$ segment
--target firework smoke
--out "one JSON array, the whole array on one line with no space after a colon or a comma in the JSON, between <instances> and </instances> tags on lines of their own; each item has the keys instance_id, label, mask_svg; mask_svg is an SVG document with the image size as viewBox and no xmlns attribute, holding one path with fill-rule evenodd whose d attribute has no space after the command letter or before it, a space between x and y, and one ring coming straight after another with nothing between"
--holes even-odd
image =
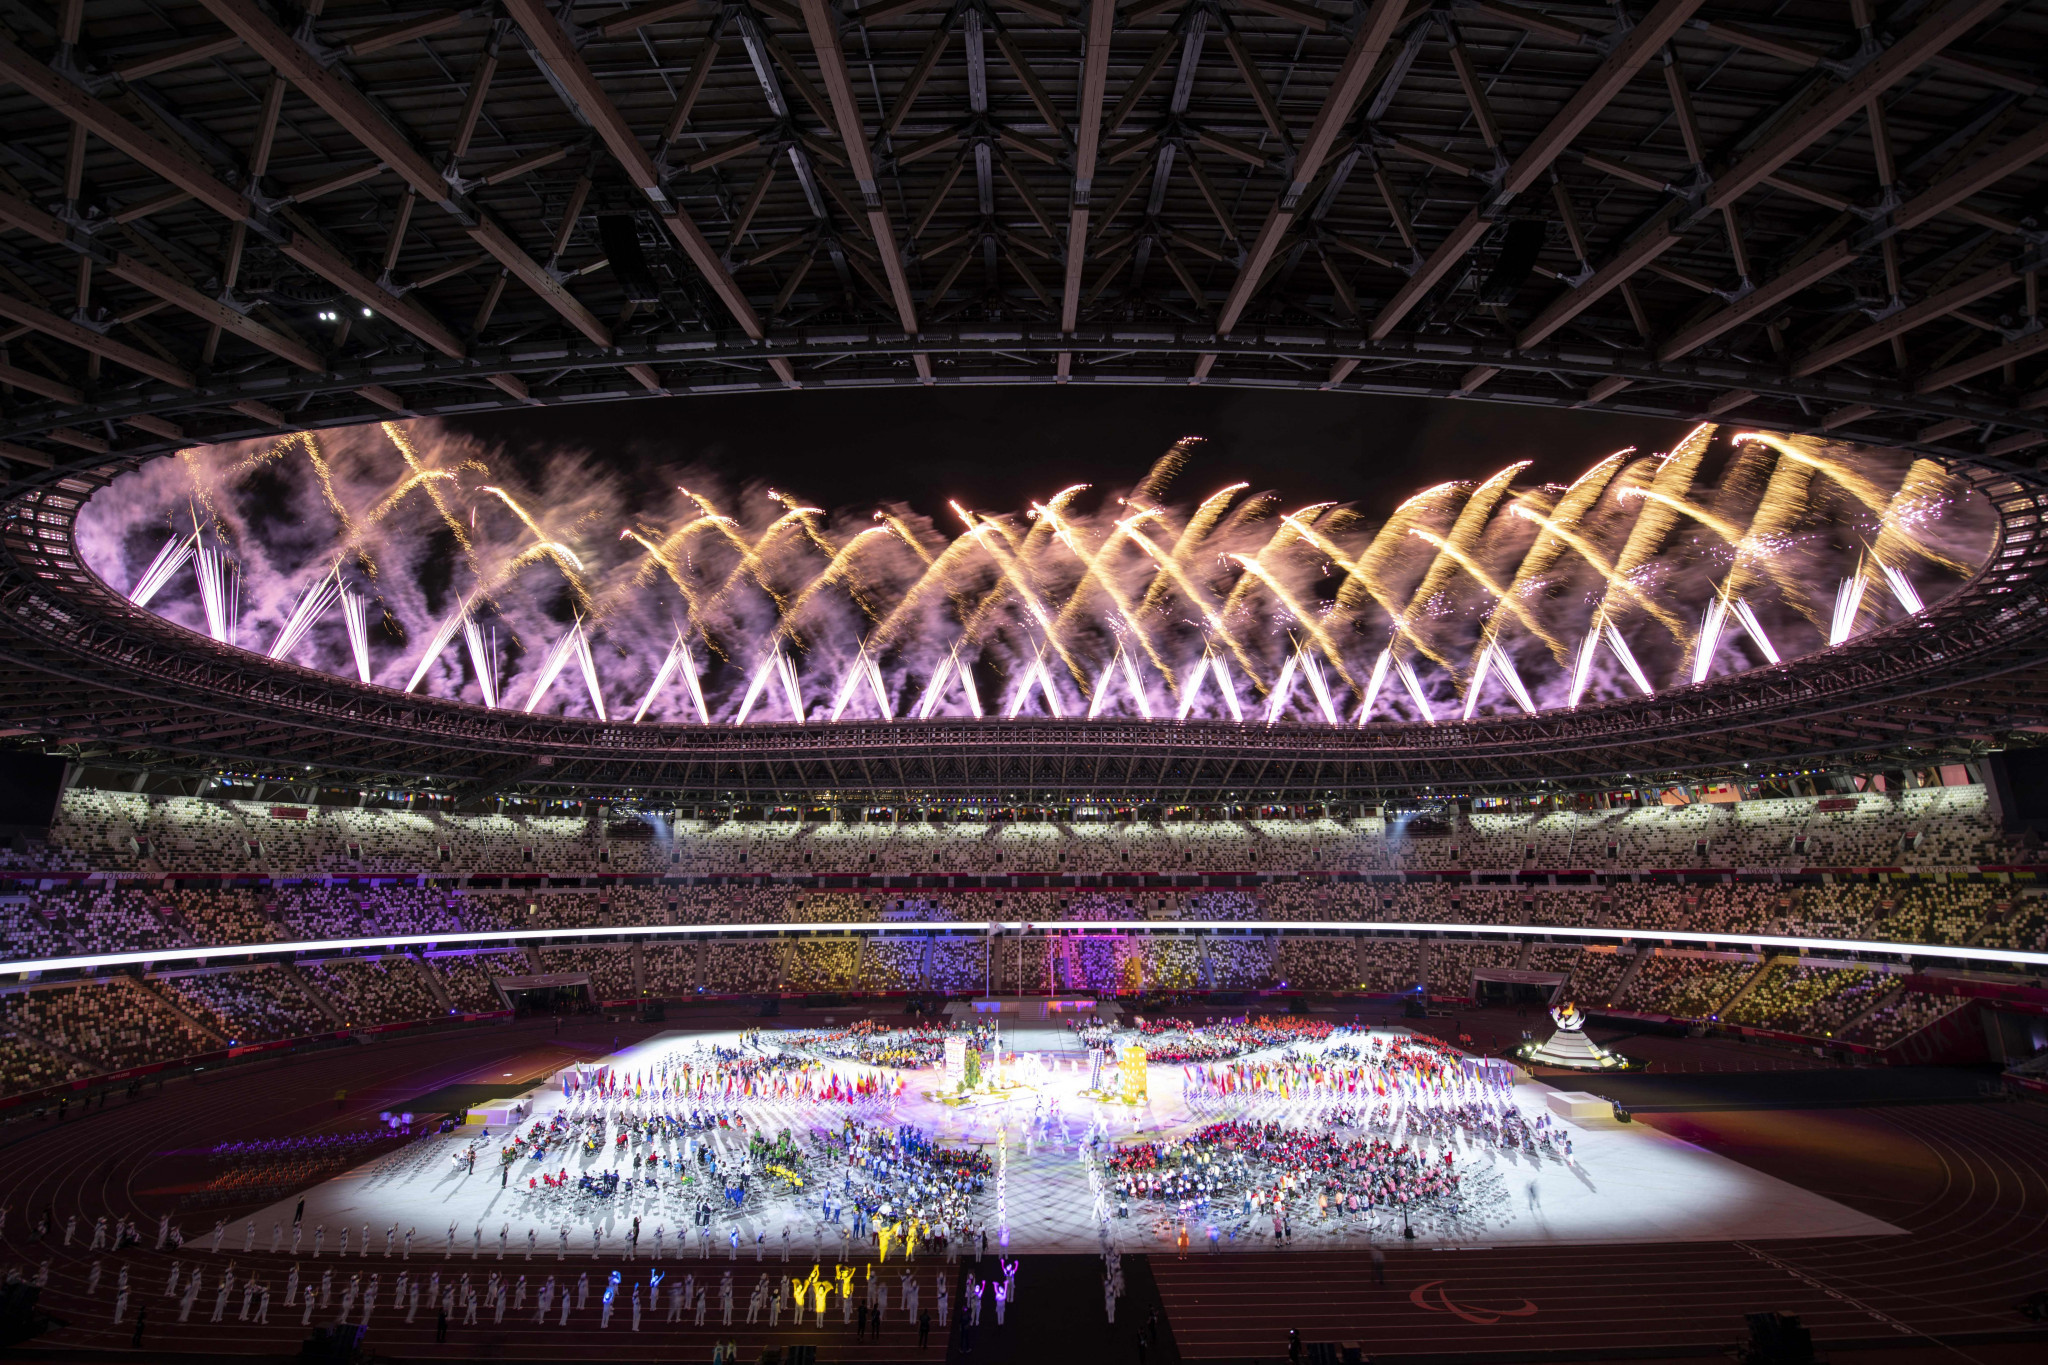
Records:
<instances>
[{"instance_id":1,"label":"firework smoke","mask_svg":"<svg viewBox=\"0 0 2048 1365\"><path fill-rule=\"evenodd\" d=\"M657 505L628 506L620 482L591 459L566 453L527 482L492 452L423 421L188 450L122 477L87 503L78 526L86 562L114 588L178 624L300 666L475 704L634 723L1039 716L1184 717L1327 725L1577 707L1773 663L1900 618L1952 590L1988 553L1991 509L1928 460L1807 438L1743 433L1732 446L1703 425L1667 454L1609 453L1568 485L1518 486L1527 464L1416 493L1379 526L1331 502L1290 508L1242 483L1176 502L1172 485L1200 461L1195 438L1176 443L1131 490L1068 487L1017 514L953 505L943 526L900 505L828 511L761 484L729 489L693 470Z\"/></svg>"}]
</instances>

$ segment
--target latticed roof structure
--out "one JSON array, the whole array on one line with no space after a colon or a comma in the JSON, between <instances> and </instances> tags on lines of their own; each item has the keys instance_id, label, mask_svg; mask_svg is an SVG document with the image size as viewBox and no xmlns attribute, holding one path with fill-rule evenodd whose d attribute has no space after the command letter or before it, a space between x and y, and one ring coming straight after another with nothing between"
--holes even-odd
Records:
<instances>
[{"instance_id":1,"label":"latticed roof structure","mask_svg":"<svg viewBox=\"0 0 2048 1365\"><path fill-rule=\"evenodd\" d=\"M2027 452L2048 438L2048 332L2038 315L2048 100L2040 82L2048 11L2011 0L1661 0L1654 4L1256 0L848 0L658 0L631 6L503 0L461 8L212 0L0 0L0 453L10 475L0 569L0 711L14 734L94 762L308 771L489 792L521 787L783 799L837 792L1319 800L1350 792L1604 784L1629 775L1816 761L1880 764L1974 752L2043 726L2044 489ZM366 687L222 647L135 610L81 565L72 524L83 498L121 472L179 446L399 415L796 387L1000 382L1225 384L1367 391L1727 419L1935 453L1997 506L2001 530L1987 567L1935 611L1792 664L1576 713L1330 730L1076 722L691 728L520 716Z\"/></svg>"},{"instance_id":2,"label":"latticed roof structure","mask_svg":"<svg viewBox=\"0 0 2048 1365\"><path fill-rule=\"evenodd\" d=\"M1998 458L2048 438L2036 277L2048 134L2040 70L2048 13L2016 0L1666 0L1617 4L1307 0L848 0L655 0L634 6L507 0L461 7L242 0L9 0L1 7L0 310L5 456L16 470L389 415L783 386L995 382L1172 382L1347 389L1706 416Z\"/></svg>"}]
</instances>

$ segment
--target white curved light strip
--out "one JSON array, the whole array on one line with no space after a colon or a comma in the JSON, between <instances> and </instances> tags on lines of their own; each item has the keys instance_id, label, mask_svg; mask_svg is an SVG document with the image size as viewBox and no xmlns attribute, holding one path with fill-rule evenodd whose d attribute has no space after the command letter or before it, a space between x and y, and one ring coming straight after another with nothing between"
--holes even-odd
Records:
<instances>
[{"instance_id":1,"label":"white curved light strip","mask_svg":"<svg viewBox=\"0 0 2048 1365\"><path fill-rule=\"evenodd\" d=\"M1879 954L2048 968L2048 952L2040 952L1876 941L1663 930L1592 929L1549 926L1391 921L1260 921L1242 920L1010 921L864 921L843 923L604 926L555 929L456 932L186 948L0 962L0 975L231 958L375 949L429 948L632 935L655 937L852 934L946 931L979 934L1065 930L1085 933L1292 932L1297 935L1369 932L1526 935L1616 943L1689 944L1705 947Z\"/></svg>"}]
</instances>

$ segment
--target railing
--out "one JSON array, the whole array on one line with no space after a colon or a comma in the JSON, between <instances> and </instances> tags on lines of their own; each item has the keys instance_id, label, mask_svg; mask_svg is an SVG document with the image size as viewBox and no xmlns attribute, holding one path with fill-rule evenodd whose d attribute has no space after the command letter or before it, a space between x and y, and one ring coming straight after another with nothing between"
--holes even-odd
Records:
<instances>
[{"instance_id":1,"label":"railing","mask_svg":"<svg viewBox=\"0 0 2048 1365\"><path fill-rule=\"evenodd\" d=\"M0 1096L0 1109L14 1108L155 1077L178 1071L194 1071L279 1057L312 1045L348 1043L365 1034L389 1034L425 1028L507 1021L515 1016L511 1009L490 1011L458 1012L379 1025L340 1028L255 1043L234 1045L194 1054L148 1062Z\"/></svg>"},{"instance_id":2,"label":"railing","mask_svg":"<svg viewBox=\"0 0 2048 1365\"><path fill-rule=\"evenodd\" d=\"M833 937L1015 937L1024 935L1178 937L1273 935L1283 937L1429 937L1535 939L1582 944L1676 944L1705 949L1826 955L1846 959L1869 958L1978 965L2037 971L2048 968L2048 952L1956 945L1675 929L1388 920L1057 920L990 919L950 921L771 922L706 925L641 924L423 933L118 952L0 961L0 977L91 973L137 967L148 970L190 961L225 966L222 960L289 961L310 955L508 948L527 944Z\"/></svg>"},{"instance_id":3,"label":"railing","mask_svg":"<svg viewBox=\"0 0 2048 1365\"><path fill-rule=\"evenodd\" d=\"M735 763L765 765L801 760L856 764L938 754L1058 756L1107 752L1171 760L1199 756L1225 763L1343 765L1302 780L1352 782L1374 764L1495 754L1554 756L1592 746L1700 736L1776 716L1795 717L1865 705L2048 659L2048 543L2007 563L1997 556L2018 519L2039 517L2048 499L2034 475L1980 464L1959 467L1993 502L2003 519L1998 545L1973 580L1917 616L1793 661L1647 697L1590 704L1578 710L1437 724L1377 722L1367 726L1116 720L918 721L705 726L670 723L631 725L569 717L529 716L368 686L217 644L132 606L82 565L74 541L79 489L25 488L6 510L0 616L51 663L160 706L212 712L228 724L293 724L370 743L439 743L473 758L481 753L624 761L673 773ZM1162 775L1157 786L1203 785L1191 777ZM839 785L870 786L864 776ZM1219 784L1251 785L1226 775Z\"/></svg>"}]
</instances>

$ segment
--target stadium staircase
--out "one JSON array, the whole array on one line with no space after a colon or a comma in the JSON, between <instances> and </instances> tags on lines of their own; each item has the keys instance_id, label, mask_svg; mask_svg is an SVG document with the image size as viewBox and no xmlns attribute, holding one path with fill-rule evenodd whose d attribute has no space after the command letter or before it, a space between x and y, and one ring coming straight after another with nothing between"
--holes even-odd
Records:
<instances>
[{"instance_id":1,"label":"stadium staircase","mask_svg":"<svg viewBox=\"0 0 2048 1365\"><path fill-rule=\"evenodd\" d=\"M216 1026L196 1015L171 996L170 992L148 985L148 993L170 1013L180 1019L201 1036L221 1045L226 1045L228 1039Z\"/></svg>"},{"instance_id":2,"label":"stadium staircase","mask_svg":"<svg viewBox=\"0 0 2048 1365\"><path fill-rule=\"evenodd\" d=\"M1639 948L1622 971L1614 986L1597 1005L1604 1006L1623 998L1626 992L1651 956L1650 950L1646 948Z\"/></svg>"},{"instance_id":3,"label":"stadium staircase","mask_svg":"<svg viewBox=\"0 0 2048 1365\"><path fill-rule=\"evenodd\" d=\"M1842 1037L1849 1037L1866 1020L1879 1011L1891 1007L1907 993L1905 985L1900 985L1885 992L1864 1009L1845 1021L1835 1032Z\"/></svg>"},{"instance_id":4,"label":"stadium staircase","mask_svg":"<svg viewBox=\"0 0 2048 1365\"><path fill-rule=\"evenodd\" d=\"M345 1027L346 1021L338 1007L327 994L290 963L278 963L278 968L311 1004L337 1028Z\"/></svg>"},{"instance_id":5,"label":"stadium staircase","mask_svg":"<svg viewBox=\"0 0 2048 1365\"><path fill-rule=\"evenodd\" d=\"M1759 986L1769 975L1771 967L1780 962L1789 962L1796 966L1800 960L1795 956L1781 954L1774 956L1766 956L1732 996L1713 1007L1713 1013L1724 1016L1731 1014L1735 1007Z\"/></svg>"},{"instance_id":6,"label":"stadium staircase","mask_svg":"<svg viewBox=\"0 0 2048 1365\"><path fill-rule=\"evenodd\" d=\"M435 970L421 958L414 957L413 960L419 968L425 979L426 985L442 1010L452 1013L458 1012L448 994L440 973ZM636 988L640 981L636 973Z\"/></svg>"}]
</instances>

